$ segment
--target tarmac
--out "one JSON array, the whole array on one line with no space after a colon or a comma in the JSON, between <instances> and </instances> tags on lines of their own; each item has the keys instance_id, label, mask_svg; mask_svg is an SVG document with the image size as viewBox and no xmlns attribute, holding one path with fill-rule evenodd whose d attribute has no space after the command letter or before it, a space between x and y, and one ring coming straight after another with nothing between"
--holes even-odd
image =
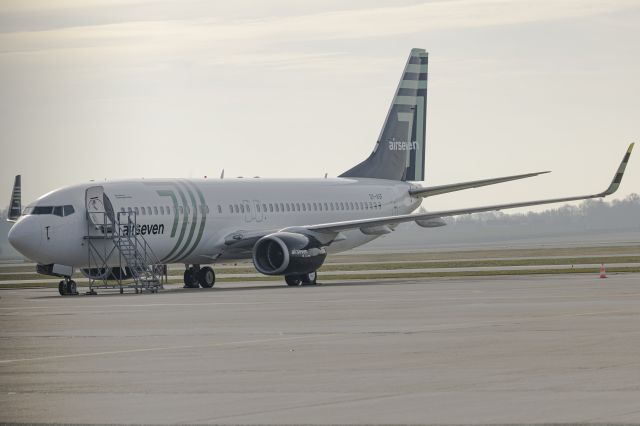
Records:
<instances>
[{"instance_id":1,"label":"tarmac","mask_svg":"<svg viewBox=\"0 0 640 426\"><path fill-rule=\"evenodd\" d=\"M173 289L156 294L106 293L95 296L59 297L55 289L0 290L0 422L137 423L450 423L640 422L640 274L612 274L605 280L593 275L558 275L329 282L316 286L290 288L278 283L223 284L212 289Z\"/></svg>"}]
</instances>

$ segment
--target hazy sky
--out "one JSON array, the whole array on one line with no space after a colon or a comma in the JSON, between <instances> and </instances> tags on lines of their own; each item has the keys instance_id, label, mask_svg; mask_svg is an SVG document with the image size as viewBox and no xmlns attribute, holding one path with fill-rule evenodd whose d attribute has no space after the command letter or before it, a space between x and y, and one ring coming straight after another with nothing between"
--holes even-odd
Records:
<instances>
[{"instance_id":1,"label":"hazy sky","mask_svg":"<svg viewBox=\"0 0 640 426\"><path fill-rule=\"evenodd\" d=\"M587 193L606 187L629 142L640 140L640 2L636 0L507 0L375 1L368 0L276 1L251 0L217 1L70 0L46 1L3 0L0 4L0 204L7 205L14 174L23 173L23 199L25 203L54 188L83 181L133 177L217 177L223 167L227 176L306 177L336 176L366 157L374 145L410 48L421 47L430 51L426 176L427 184L440 184L548 169L555 173L533 179L431 198L425 207L435 209ZM617 198L640 190L640 149L638 145Z\"/></svg>"}]
</instances>

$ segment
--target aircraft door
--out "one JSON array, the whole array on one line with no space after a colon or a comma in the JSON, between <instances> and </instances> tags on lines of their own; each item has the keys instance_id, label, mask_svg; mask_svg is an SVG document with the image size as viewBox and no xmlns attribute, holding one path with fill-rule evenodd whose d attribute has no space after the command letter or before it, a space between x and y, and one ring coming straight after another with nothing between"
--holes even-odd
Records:
<instances>
[{"instance_id":1,"label":"aircraft door","mask_svg":"<svg viewBox=\"0 0 640 426\"><path fill-rule=\"evenodd\" d=\"M264 218L264 213L261 207L261 204L259 200L253 200L253 209L255 213L255 218L257 222L261 222Z\"/></svg>"},{"instance_id":2,"label":"aircraft door","mask_svg":"<svg viewBox=\"0 0 640 426\"><path fill-rule=\"evenodd\" d=\"M109 199L104 193L104 188L101 186L88 187L85 194L85 202L87 214L87 220L94 225L96 230L102 233L109 232L112 228L114 221L114 214L112 205Z\"/></svg>"},{"instance_id":3,"label":"aircraft door","mask_svg":"<svg viewBox=\"0 0 640 426\"><path fill-rule=\"evenodd\" d=\"M241 208L244 212L244 221L248 223L254 220L254 214L255 214L252 210L250 206L250 202L247 200L242 200L242 204Z\"/></svg>"}]
</instances>

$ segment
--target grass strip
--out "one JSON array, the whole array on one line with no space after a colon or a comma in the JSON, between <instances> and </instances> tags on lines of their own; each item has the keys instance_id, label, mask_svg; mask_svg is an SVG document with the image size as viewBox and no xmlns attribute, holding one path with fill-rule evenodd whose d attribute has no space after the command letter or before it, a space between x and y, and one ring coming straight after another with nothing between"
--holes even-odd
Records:
<instances>
[{"instance_id":1,"label":"grass strip","mask_svg":"<svg viewBox=\"0 0 640 426\"><path fill-rule=\"evenodd\" d=\"M451 277L513 276L536 275L567 274L591 274L595 275L599 273L599 268L559 268L557 269L504 270L480 271L461 271L439 272L395 273L387 273L359 275L358 276L339 274L324 274L319 277L319 281L326 280L342 280L346 281L374 279L403 279L426 278ZM262 277L231 277L218 279L217 282L243 282L272 281L276 282L283 281L283 277L260 276ZM27 284L3 285L0 289L39 288L57 288L57 283ZM636 273L640 272L640 267L612 267L607 270L608 273ZM169 284L180 284L182 280L174 279L170 279ZM78 285L84 288L88 286L84 283Z\"/></svg>"}]
</instances>

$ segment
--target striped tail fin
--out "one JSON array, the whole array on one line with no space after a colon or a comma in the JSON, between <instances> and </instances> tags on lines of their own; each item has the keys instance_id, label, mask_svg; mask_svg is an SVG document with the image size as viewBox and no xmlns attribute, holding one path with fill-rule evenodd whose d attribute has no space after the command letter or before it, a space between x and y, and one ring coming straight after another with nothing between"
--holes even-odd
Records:
<instances>
[{"instance_id":1,"label":"striped tail fin","mask_svg":"<svg viewBox=\"0 0 640 426\"><path fill-rule=\"evenodd\" d=\"M339 176L350 177L373 178L408 181L424 181L426 112L428 63L428 53L423 49L412 49L379 137L371 155L365 160Z\"/></svg>"},{"instance_id":2,"label":"striped tail fin","mask_svg":"<svg viewBox=\"0 0 640 426\"><path fill-rule=\"evenodd\" d=\"M13 189L11 197L8 216L8 220L13 221L17 220L21 214L21 175L17 175L15 178Z\"/></svg>"}]
</instances>

